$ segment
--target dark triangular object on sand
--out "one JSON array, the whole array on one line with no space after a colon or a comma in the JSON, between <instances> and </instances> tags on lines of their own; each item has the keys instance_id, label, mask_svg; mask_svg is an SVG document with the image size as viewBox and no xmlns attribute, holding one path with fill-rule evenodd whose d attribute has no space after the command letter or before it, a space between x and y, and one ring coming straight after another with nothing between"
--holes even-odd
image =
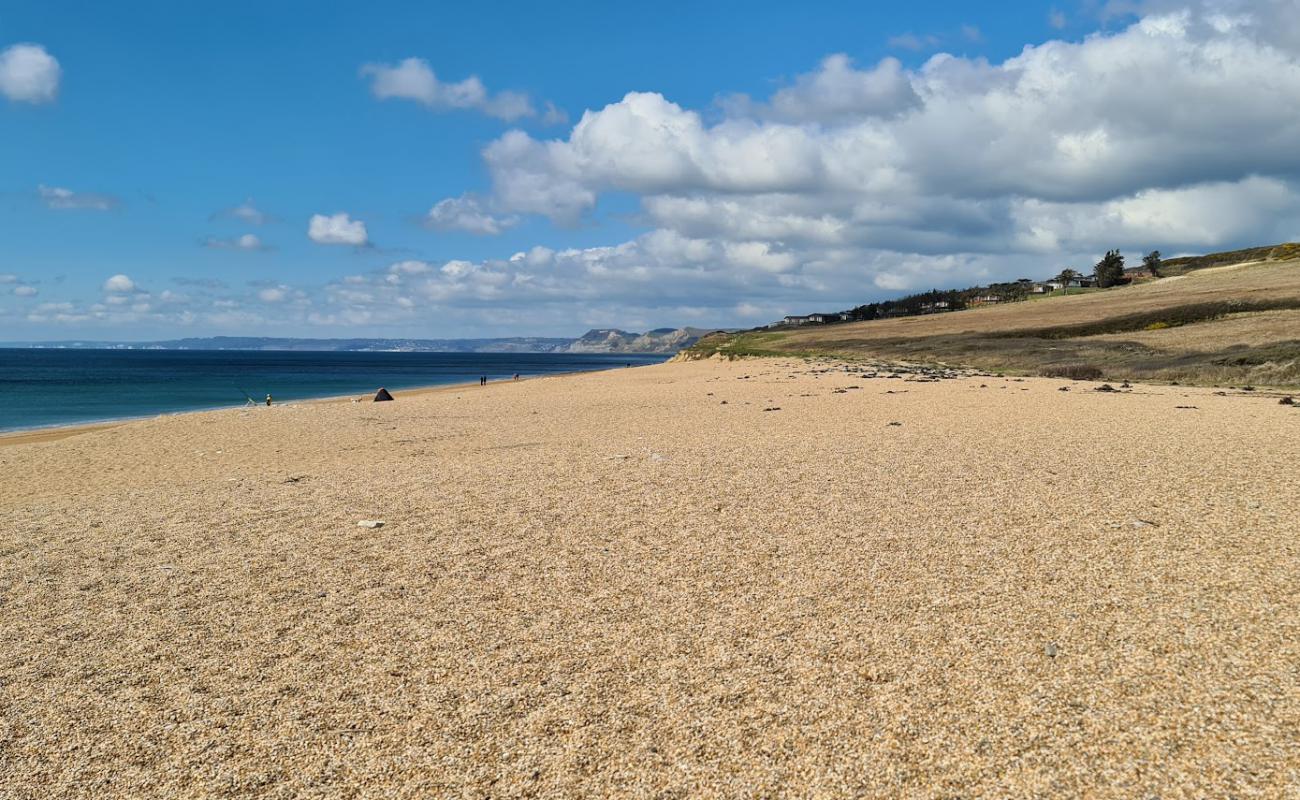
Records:
<instances>
[{"instance_id":1,"label":"dark triangular object on sand","mask_svg":"<svg viewBox=\"0 0 1300 800\"><path fill-rule=\"evenodd\" d=\"M374 398L374 402L385 401L391 401L395 399L393 397L386 388L380 388Z\"/></svg>"}]
</instances>

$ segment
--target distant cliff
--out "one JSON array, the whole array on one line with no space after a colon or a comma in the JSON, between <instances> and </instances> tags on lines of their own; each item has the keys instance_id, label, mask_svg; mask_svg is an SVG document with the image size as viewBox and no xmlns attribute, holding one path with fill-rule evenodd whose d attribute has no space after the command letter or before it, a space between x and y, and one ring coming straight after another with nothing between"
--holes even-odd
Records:
<instances>
[{"instance_id":1,"label":"distant cliff","mask_svg":"<svg viewBox=\"0 0 1300 800\"><path fill-rule=\"evenodd\" d=\"M614 329L593 329L569 344L565 351L572 353L654 353L672 354L692 345L712 330L687 327L679 329L665 328L657 329L641 334Z\"/></svg>"},{"instance_id":2,"label":"distant cliff","mask_svg":"<svg viewBox=\"0 0 1300 800\"><path fill-rule=\"evenodd\" d=\"M693 328L673 329L664 327L641 334L614 329L591 330L577 339L553 337L516 337L473 339L396 339L376 338L320 339L271 337L200 337L142 342L80 341L17 342L8 346L43 348L98 349L217 350L371 352L433 352L602 353L673 354L693 344L709 330Z\"/></svg>"}]
</instances>

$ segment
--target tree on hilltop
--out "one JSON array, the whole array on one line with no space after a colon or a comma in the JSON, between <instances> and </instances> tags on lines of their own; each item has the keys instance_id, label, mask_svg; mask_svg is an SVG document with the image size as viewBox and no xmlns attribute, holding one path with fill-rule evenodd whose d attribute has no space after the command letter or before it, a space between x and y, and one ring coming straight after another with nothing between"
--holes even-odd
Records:
<instances>
[{"instance_id":1,"label":"tree on hilltop","mask_svg":"<svg viewBox=\"0 0 1300 800\"><path fill-rule=\"evenodd\" d=\"M1098 286L1104 288L1119 284L1123 280L1124 272L1124 256L1117 250L1111 250L1095 265L1095 274Z\"/></svg>"},{"instance_id":2,"label":"tree on hilltop","mask_svg":"<svg viewBox=\"0 0 1300 800\"><path fill-rule=\"evenodd\" d=\"M1143 257L1143 265L1150 272L1153 277L1161 278L1160 269L1162 265L1162 257L1160 251L1154 250Z\"/></svg>"},{"instance_id":3,"label":"tree on hilltop","mask_svg":"<svg viewBox=\"0 0 1300 800\"><path fill-rule=\"evenodd\" d=\"M1079 273L1075 270L1071 268L1064 268L1054 280L1059 281L1062 285L1062 292L1068 289L1071 281L1079 277Z\"/></svg>"}]
</instances>

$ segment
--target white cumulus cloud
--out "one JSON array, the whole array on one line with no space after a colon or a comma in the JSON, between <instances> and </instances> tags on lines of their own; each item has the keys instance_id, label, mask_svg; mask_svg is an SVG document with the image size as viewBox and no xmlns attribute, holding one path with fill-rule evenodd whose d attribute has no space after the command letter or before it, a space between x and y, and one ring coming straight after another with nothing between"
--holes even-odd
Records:
<instances>
[{"instance_id":1,"label":"white cumulus cloud","mask_svg":"<svg viewBox=\"0 0 1300 800\"><path fill-rule=\"evenodd\" d=\"M772 252L796 252L813 245L930 254L1040 249L1047 240L1066 250L1125 245L1229 244L1273 226L1245 224L1251 218L1295 220L1288 198L1300 168L1300 117L1290 111L1300 104L1300 36L1289 36L1282 5L1262 4L1255 13L1232 16L1189 10L1147 15L1126 28L1076 41L1046 41L1000 63L939 53L913 71L890 59L859 69L844 55L833 55L764 102L732 97L722 102L723 117L713 121L654 92L636 92L583 116L564 139L540 140L511 130L484 148L483 155L493 179L492 204L501 213L534 213L571 225L593 209L602 192L638 194L649 222L690 237L773 244ZM1229 193L1240 204L1232 214L1197 214L1195 202Z\"/></svg>"},{"instance_id":2,"label":"white cumulus cloud","mask_svg":"<svg viewBox=\"0 0 1300 800\"><path fill-rule=\"evenodd\" d=\"M851 60L842 53L825 58L818 71L800 77L795 86L777 91L770 104L779 116L794 120L830 120L861 116L878 115L890 116L919 105L920 99L898 59L886 58L870 70L854 70Z\"/></svg>"},{"instance_id":3,"label":"white cumulus cloud","mask_svg":"<svg viewBox=\"0 0 1300 800\"><path fill-rule=\"evenodd\" d=\"M114 294L125 294L134 292L136 289L136 285L132 279L124 274L116 274L107 279L102 286L104 292Z\"/></svg>"},{"instance_id":4,"label":"white cumulus cloud","mask_svg":"<svg viewBox=\"0 0 1300 800\"><path fill-rule=\"evenodd\" d=\"M426 60L417 58L407 58L396 64L365 64L360 73L371 80L371 92L378 99L404 99L416 101L433 110L474 110L507 121L536 115L536 111L527 95L512 91L489 92L480 79L474 75L457 82L440 81ZM554 107L548 105L548 119L554 119Z\"/></svg>"},{"instance_id":5,"label":"white cumulus cloud","mask_svg":"<svg viewBox=\"0 0 1300 800\"><path fill-rule=\"evenodd\" d=\"M462 195L461 197L444 199L435 204L426 217L426 224L432 228L444 231L462 231L478 235L497 235L518 222L518 218L513 216L495 216L484 209L479 199L470 195Z\"/></svg>"},{"instance_id":6,"label":"white cumulus cloud","mask_svg":"<svg viewBox=\"0 0 1300 800\"><path fill-rule=\"evenodd\" d=\"M311 240L320 244L365 246L369 241L366 226L361 220L352 220L348 214L340 212L332 215L317 214L312 216L309 222L308 235Z\"/></svg>"},{"instance_id":7,"label":"white cumulus cloud","mask_svg":"<svg viewBox=\"0 0 1300 800\"><path fill-rule=\"evenodd\" d=\"M57 98L62 72L59 62L39 44L17 44L0 51L0 93L12 101L38 104L51 102Z\"/></svg>"}]
</instances>

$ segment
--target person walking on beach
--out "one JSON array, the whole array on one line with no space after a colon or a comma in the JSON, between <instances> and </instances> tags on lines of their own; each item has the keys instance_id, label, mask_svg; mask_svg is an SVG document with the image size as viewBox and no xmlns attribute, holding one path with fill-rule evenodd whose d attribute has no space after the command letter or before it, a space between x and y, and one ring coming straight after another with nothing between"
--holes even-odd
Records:
<instances>
[{"instance_id":1,"label":"person walking on beach","mask_svg":"<svg viewBox=\"0 0 1300 800\"><path fill-rule=\"evenodd\" d=\"M269 392L266 397L266 404L269 408L272 404L272 396Z\"/></svg>"},{"instance_id":2,"label":"person walking on beach","mask_svg":"<svg viewBox=\"0 0 1300 800\"><path fill-rule=\"evenodd\" d=\"M513 377L513 380L517 381L520 379L520 375L516 372Z\"/></svg>"},{"instance_id":3,"label":"person walking on beach","mask_svg":"<svg viewBox=\"0 0 1300 800\"><path fill-rule=\"evenodd\" d=\"M487 380L486 376L482 376L480 379L480 386L485 386L487 381Z\"/></svg>"}]
</instances>

